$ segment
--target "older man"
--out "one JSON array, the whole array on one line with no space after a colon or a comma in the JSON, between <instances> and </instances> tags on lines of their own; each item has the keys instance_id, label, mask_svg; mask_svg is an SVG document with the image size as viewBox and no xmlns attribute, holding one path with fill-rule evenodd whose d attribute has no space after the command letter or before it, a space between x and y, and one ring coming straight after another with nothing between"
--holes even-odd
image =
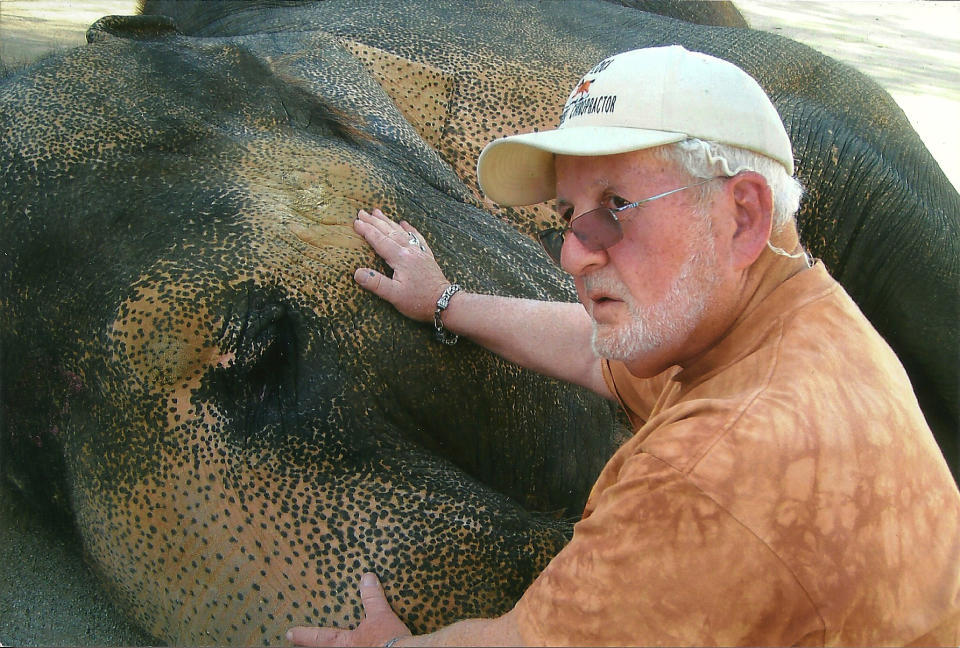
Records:
<instances>
[{"instance_id":1,"label":"older man","mask_svg":"<svg viewBox=\"0 0 960 648\"><path fill-rule=\"evenodd\" d=\"M547 254L573 276L581 304L556 304L472 294L447 281L418 232L375 211L360 213L355 227L394 270L392 278L361 268L356 281L414 319L433 323L444 342L462 334L519 364L582 385L621 402L637 431L600 473L571 542L558 554L510 612L499 618L462 621L430 635L413 637L391 611L374 576L366 575L360 586L367 617L354 631L296 628L289 635L296 643L349 645L638 644L957 644L960 638L960 496L926 424L900 362L821 264L813 265L800 248L793 216L800 198L789 141L774 107L754 80L732 64L675 46L631 51L604 60L585 75L567 101L557 130L498 139L483 150L477 171L485 194L501 204L529 204L554 198L566 226L539 234Z\"/></svg>"}]
</instances>

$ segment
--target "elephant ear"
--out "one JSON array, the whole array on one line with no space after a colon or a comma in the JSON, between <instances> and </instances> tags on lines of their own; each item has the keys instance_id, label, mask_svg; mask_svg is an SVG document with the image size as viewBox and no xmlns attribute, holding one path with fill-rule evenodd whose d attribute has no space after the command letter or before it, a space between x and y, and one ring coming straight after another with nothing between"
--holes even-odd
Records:
<instances>
[{"instance_id":1,"label":"elephant ear","mask_svg":"<svg viewBox=\"0 0 960 648\"><path fill-rule=\"evenodd\" d=\"M564 97L575 74L574 68L563 70L537 68L515 59L494 59L492 53L484 52L482 61L471 61L466 56L445 61L431 52L396 53L364 42L344 39L343 44L380 85L412 127L451 167L472 192L477 204L522 232L529 234L553 223L554 215L543 205L502 209L483 195L476 177L476 161L485 145L496 138L515 133L554 127L557 119L556 100L544 101L544 97Z\"/></svg>"},{"instance_id":2,"label":"elephant ear","mask_svg":"<svg viewBox=\"0 0 960 648\"><path fill-rule=\"evenodd\" d=\"M473 202L473 196L438 154L435 135L423 127L423 111L418 112L414 109L416 101L425 101L426 111L441 116L442 91L435 95L409 96L405 103L395 101L395 96L403 96L395 90L388 94L384 93L398 84L383 84L375 73L376 67L362 66L354 52L366 47L359 43L346 41L323 31L303 31L299 36L287 35L282 49L274 49L267 39L241 37L244 47L267 66L273 74L287 86L298 89L305 96L323 106L324 112L337 112L346 122L353 121L355 130L370 141L386 143L381 153L388 155L391 149L405 152L396 160L399 165L424 178L441 191L463 202ZM404 74L415 70L395 70L392 75L404 79ZM408 119L409 114L418 117L415 121ZM437 74L431 74L431 82L437 78ZM385 63L386 71L392 67Z\"/></svg>"},{"instance_id":3,"label":"elephant ear","mask_svg":"<svg viewBox=\"0 0 960 648\"><path fill-rule=\"evenodd\" d=\"M346 40L342 45L351 52L391 98L401 113L427 143L439 151L443 144L443 139L450 115L449 110L454 101L457 84L454 76L424 62L404 58L390 52L361 42Z\"/></svg>"}]
</instances>

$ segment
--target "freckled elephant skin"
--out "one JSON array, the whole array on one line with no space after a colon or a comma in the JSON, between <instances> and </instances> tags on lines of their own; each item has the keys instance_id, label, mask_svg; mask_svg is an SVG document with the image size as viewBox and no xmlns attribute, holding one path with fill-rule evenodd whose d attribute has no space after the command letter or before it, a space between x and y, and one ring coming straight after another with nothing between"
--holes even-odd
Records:
<instances>
[{"instance_id":1,"label":"freckled elephant skin","mask_svg":"<svg viewBox=\"0 0 960 648\"><path fill-rule=\"evenodd\" d=\"M612 405L507 365L465 342L449 349L434 343L429 328L409 322L353 285L352 270L376 261L349 226L357 208L380 205L424 231L449 276L472 290L550 299L573 299L571 288L524 235L543 209L501 210L482 201L473 170L477 152L493 136L555 123L557 105L581 71L607 54L643 45L677 42L734 60L762 80L783 112L810 195L802 215L805 237L898 348L934 415L955 423L956 356L957 198L891 101L859 76L794 43L755 32L692 25L604 3L368 3L327 2L283 10L247 6L222 16L181 4L175 18L106 19L90 32L91 45L42 62L0 84L0 331L3 473L26 492L56 502L75 522L90 561L119 605L154 637L180 644L277 643L291 623L354 623L359 615L356 580L366 568L379 572L397 609L415 630L507 609L565 539L569 525L537 510L576 515L590 484L624 432ZM939 290L941 300L914 310L912 303Z\"/></svg>"},{"instance_id":2,"label":"freckled elephant skin","mask_svg":"<svg viewBox=\"0 0 960 648\"><path fill-rule=\"evenodd\" d=\"M652 7L649 2L623 2L507 3L497 7L445 3L424 7L370 5L362 15L339 3L302 10L297 24L315 25L337 35L384 88L416 130L445 158L481 202L474 173L476 156L490 137L556 125L558 104L584 70L608 54L636 47L677 43L733 61L756 78L767 91L782 116L793 144L798 174L807 190L798 217L803 241L843 285L901 358L917 392L918 400L956 478L960 479L960 371L956 371L960 350L960 198L892 99L865 76L794 41L741 28L742 18L725 3L660 3L675 16L707 24L695 25L618 6ZM292 12L227 12L201 5L194 10L157 1L146 4L160 13L177 11L181 30L199 34L242 34L258 29L283 29L294 21ZM504 209L480 203L529 235L552 217L546 208ZM486 26L478 43L477 23Z\"/></svg>"}]
</instances>

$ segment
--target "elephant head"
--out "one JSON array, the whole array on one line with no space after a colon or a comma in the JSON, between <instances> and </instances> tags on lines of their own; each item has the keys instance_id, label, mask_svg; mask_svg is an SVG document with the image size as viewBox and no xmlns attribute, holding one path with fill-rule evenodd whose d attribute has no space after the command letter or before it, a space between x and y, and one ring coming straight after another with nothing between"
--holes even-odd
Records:
<instances>
[{"instance_id":1,"label":"elephant head","mask_svg":"<svg viewBox=\"0 0 960 648\"><path fill-rule=\"evenodd\" d=\"M273 643L293 624L350 624L360 615L355 580L365 570L378 571L399 614L419 632L461 617L504 612L562 544L597 472L627 431L614 407L592 395L518 369L465 342L448 348L352 283L353 269L376 262L350 225L358 208L378 206L409 221L428 237L448 276L473 290L544 299L574 299L572 288L524 234L552 216L541 207L504 210L483 200L472 168L478 151L493 136L553 124L561 98L583 70L613 51L674 42L733 60L764 83L785 118L808 194L801 217L805 237L877 323L930 380L929 403L942 402L951 378L926 351L931 344L957 345L948 322L918 317L900 286L920 276L929 290L957 278L957 197L888 98L856 73L792 42L746 30L696 25L608 3L390 3L331 2L288 6L148 4L144 10L176 14L103 19L90 30L87 47L65 53L5 79L0 87L0 283L4 473L24 489L55 502L72 517L92 563L123 608L154 636L175 643ZM956 308L955 289L941 310ZM849 101L829 100L840 87ZM930 232L953 231L946 243Z\"/></svg>"}]
</instances>

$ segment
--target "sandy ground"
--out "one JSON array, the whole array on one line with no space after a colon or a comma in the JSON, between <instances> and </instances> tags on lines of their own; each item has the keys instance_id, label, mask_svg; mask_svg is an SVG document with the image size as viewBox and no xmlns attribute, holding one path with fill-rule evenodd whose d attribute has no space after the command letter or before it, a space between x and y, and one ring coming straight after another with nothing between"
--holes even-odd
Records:
<instances>
[{"instance_id":1,"label":"sandy ground","mask_svg":"<svg viewBox=\"0 0 960 648\"><path fill-rule=\"evenodd\" d=\"M851 1L741 0L736 3L753 28L772 32L797 40L858 69L885 88L897 102L955 187L960 191L960 2L902 0L898 1Z\"/></svg>"},{"instance_id":2,"label":"sandy ground","mask_svg":"<svg viewBox=\"0 0 960 648\"><path fill-rule=\"evenodd\" d=\"M94 575L84 562L78 548L79 540L71 529L52 515L41 515L18 493L4 485L0 485L0 645L81 646L149 645L154 642L126 619L113 605L96 584Z\"/></svg>"},{"instance_id":3,"label":"sandy ground","mask_svg":"<svg viewBox=\"0 0 960 648\"><path fill-rule=\"evenodd\" d=\"M915 1L801 2L794 0L746 0L737 3L753 27L788 36L853 65L885 87L897 101L955 186L960 187L960 52L960 3ZM149 643L148 638L124 621L93 583L94 576L85 565L67 530L37 516L18 495L0 484L0 645L133 645ZM134 13L136 0L0 0L0 64L22 65L54 50L83 45L85 29L101 15Z\"/></svg>"}]
</instances>

